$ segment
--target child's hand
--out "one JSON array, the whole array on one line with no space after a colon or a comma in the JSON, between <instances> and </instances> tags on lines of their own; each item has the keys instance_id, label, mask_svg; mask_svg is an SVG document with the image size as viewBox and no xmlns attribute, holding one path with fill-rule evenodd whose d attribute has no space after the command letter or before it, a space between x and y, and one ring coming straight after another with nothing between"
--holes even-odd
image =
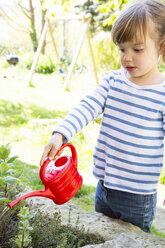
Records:
<instances>
[{"instance_id":1,"label":"child's hand","mask_svg":"<svg viewBox=\"0 0 165 248\"><path fill-rule=\"evenodd\" d=\"M41 167L43 163L47 157L51 160L54 160L55 159L55 155L62 145L63 144L63 140L64 136L63 135L59 133L55 133L51 138L47 144L46 145L44 149L43 153L41 157L40 164ZM61 150L58 154L59 157L62 153L62 152Z\"/></svg>"}]
</instances>

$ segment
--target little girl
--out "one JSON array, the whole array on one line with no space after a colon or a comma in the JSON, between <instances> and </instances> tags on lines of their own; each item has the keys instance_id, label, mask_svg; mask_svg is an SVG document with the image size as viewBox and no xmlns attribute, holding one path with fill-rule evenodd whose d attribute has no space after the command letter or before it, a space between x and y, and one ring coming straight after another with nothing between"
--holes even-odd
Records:
<instances>
[{"instance_id":1,"label":"little girl","mask_svg":"<svg viewBox=\"0 0 165 248\"><path fill-rule=\"evenodd\" d=\"M62 144L67 142L86 125L95 118L102 114L103 116L99 134L94 152L94 163L93 174L98 180L95 198L95 210L104 214L112 218L120 219L138 226L144 231L149 232L151 223L154 217L156 207L157 187L160 175L163 165L163 158L165 126L165 77L158 71L158 62L161 55L165 63L165 5L164 1L148 0L138 1L129 4L123 9L113 25L112 32L112 38L115 44L119 47L122 69L108 72L102 82L74 108L71 111L62 122L54 131L50 140L45 147L40 164L42 164L46 157L53 159L55 154Z\"/></svg>"}]
</instances>

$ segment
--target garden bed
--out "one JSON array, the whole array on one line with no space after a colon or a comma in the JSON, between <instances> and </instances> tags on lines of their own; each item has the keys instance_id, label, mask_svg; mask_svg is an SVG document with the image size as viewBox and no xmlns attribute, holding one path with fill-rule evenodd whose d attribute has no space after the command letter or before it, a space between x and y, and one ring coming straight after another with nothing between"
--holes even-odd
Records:
<instances>
[{"instance_id":1,"label":"garden bed","mask_svg":"<svg viewBox=\"0 0 165 248\"><path fill-rule=\"evenodd\" d=\"M84 246L88 244L96 244L103 243L104 239L100 235L91 233L82 226L79 225L79 219L78 215L74 227L71 223L72 214L70 209L67 216L68 219L66 224L62 223L62 217L60 211L56 211L52 213L48 213L41 210L39 206L36 211L29 212L29 206L24 202L22 202L5 213L0 220L0 248L22 247L47 248L51 247L64 248L76 248ZM0 209L0 215L4 207L4 203ZM20 218L20 213L22 213L23 218Z\"/></svg>"}]
</instances>

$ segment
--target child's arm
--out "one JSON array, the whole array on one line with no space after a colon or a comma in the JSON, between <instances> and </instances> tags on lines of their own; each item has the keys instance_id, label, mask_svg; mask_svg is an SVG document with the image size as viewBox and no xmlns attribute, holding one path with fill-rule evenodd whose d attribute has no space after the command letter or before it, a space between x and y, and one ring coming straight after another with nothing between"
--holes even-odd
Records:
<instances>
[{"instance_id":1,"label":"child's arm","mask_svg":"<svg viewBox=\"0 0 165 248\"><path fill-rule=\"evenodd\" d=\"M106 101L109 88L109 81L110 75L107 74L107 78L103 79L102 83L101 83L89 94L83 99L80 102L76 107L72 109L69 113L56 129L54 130L53 135L45 147L40 161L40 165L42 165L44 161L47 157L51 160L55 159L55 157L54 156L61 146L62 144L67 142L77 133L92 120L100 115L104 110L104 106ZM61 151L60 153L57 155L61 155Z\"/></svg>"},{"instance_id":2,"label":"child's arm","mask_svg":"<svg viewBox=\"0 0 165 248\"><path fill-rule=\"evenodd\" d=\"M63 143L64 137L62 134L58 133L54 133L47 144L46 145L43 152L42 156L41 157L40 164L41 166L47 157L51 160L54 160L55 159L54 154L59 150ZM59 157L62 153L62 152L61 150L58 154Z\"/></svg>"}]
</instances>

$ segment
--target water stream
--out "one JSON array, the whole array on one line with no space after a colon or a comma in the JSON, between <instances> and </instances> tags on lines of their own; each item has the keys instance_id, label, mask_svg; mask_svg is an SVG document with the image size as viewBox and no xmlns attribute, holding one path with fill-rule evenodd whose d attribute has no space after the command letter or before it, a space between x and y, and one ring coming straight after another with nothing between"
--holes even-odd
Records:
<instances>
[{"instance_id":1,"label":"water stream","mask_svg":"<svg viewBox=\"0 0 165 248\"><path fill-rule=\"evenodd\" d=\"M2 219L2 218L8 211L9 210L11 209L7 206L6 206L0 214L0 219Z\"/></svg>"}]
</instances>

